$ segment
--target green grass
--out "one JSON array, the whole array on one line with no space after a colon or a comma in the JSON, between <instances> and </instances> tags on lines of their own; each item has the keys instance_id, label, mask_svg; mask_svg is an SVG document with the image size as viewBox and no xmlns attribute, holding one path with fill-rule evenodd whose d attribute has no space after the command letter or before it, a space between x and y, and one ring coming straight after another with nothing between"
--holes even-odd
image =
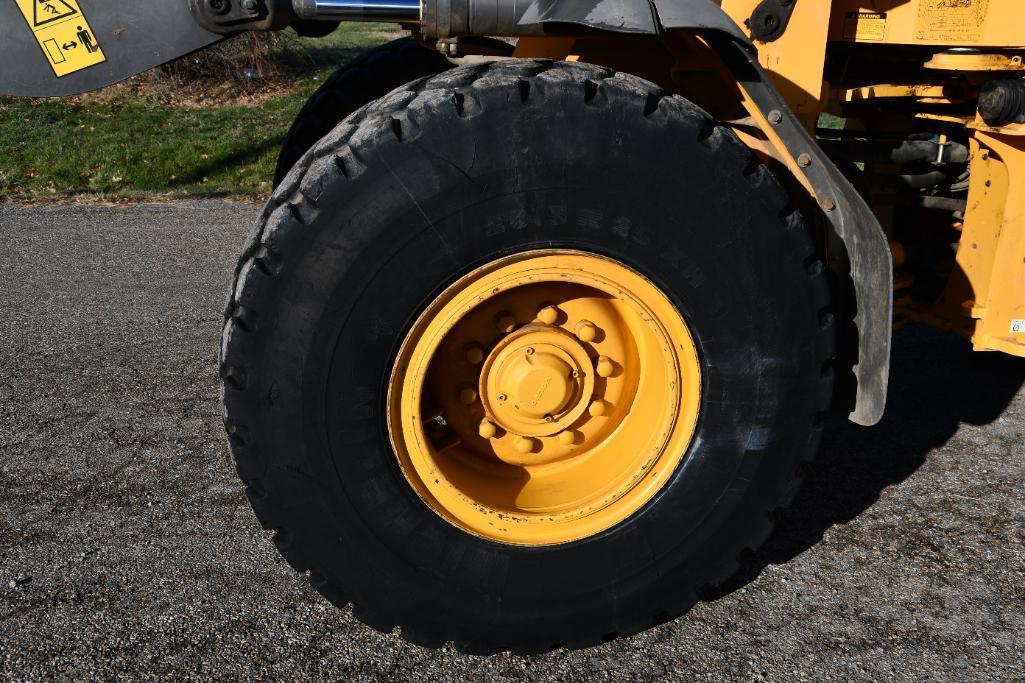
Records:
<instances>
[{"instance_id":1,"label":"green grass","mask_svg":"<svg viewBox=\"0 0 1025 683\"><path fill-rule=\"evenodd\" d=\"M196 108L169 105L137 93L71 100L31 100L0 97L0 200L31 200L59 197L89 197L99 199L139 199L160 197L268 195L277 153L287 129L305 100L335 68L368 47L385 41L390 25L346 25L325 39L300 41L302 50L289 58L303 61L304 73L283 93L250 106L231 105Z\"/></svg>"}]
</instances>

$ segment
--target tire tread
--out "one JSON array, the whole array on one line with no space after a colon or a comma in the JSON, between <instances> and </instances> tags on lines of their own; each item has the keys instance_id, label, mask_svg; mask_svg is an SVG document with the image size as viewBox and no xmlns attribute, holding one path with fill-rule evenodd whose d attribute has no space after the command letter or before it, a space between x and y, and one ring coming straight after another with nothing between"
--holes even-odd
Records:
<instances>
[{"instance_id":1,"label":"tire tread","mask_svg":"<svg viewBox=\"0 0 1025 683\"><path fill-rule=\"evenodd\" d=\"M808 283L823 312L831 305L832 294L822 258L816 251L810 229L778 180L734 134L691 103L637 77L586 64L529 60L512 60L460 68L420 79L354 112L298 160L263 212L258 229L252 234L239 259L226 311L219 364L229 444L239 473L249 491L261 491L253 507L263 527L275 530L274 542L287 561L299 571L310 571L310 585L340 607L349 602L345 588L319 569L289 533L272 496L258 474L267 470L257 443L249 442L247 424L258 422L257 399L245 382L247 349L260 327L249 321L257 319L260 300L288 257L288 233L305 229L318 213L316 186L330 176L330 181L355 179L366 167L382 123L401 144L414 140L411 109L423 97L439 97L448 101L459 118L481 113L477 90L507 82L520 95L509 100L509 106L531 106L532 99L558 89L576 94L587 107L617 107L625 97L639 97L638 117L682 119L708 153L738 163L737 172L747 177L753 192L780 220L780 235L803 260ZM818 405L807 426L810 437L789 484L745 536L736 540L736 554L709 575L707 585L720 586L738 572L773 531L780 511L790 505L802 481L802 469L815 455L833 392L834 372L821 372ZM599 644L611 636L627 636L683 614L699 599L696 592L683 604L662 607L642 623L622 623L611 632L576 634L566 645L574 649ZM832 315L816 321L818 363L829 367L836 353L836 322ZM354 604L354 616L377 630L388 632L396 628L389 617L364 604ZM507 648L506 644L455 638L454 645L463 652L489 654ZM411 626L401 631L415 642L440 644L446 635ZM314 114L321 105L313 102L308 107ZM551 650L550 643L531 652ZM318 163L327 156L330 163Z\"/></svg>"}]
</instances>

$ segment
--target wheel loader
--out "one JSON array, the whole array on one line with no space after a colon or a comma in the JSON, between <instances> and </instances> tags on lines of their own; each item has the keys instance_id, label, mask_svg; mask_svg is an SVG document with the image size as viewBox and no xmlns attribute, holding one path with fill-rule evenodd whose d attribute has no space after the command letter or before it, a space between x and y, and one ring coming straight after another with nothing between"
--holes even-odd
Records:
<instances>
[{"instance_id":1,"label":"wheel loader","mask_svg":"<svg viewBox=\"0 0 1025 683\"><path fill-rule=\"evenodd\" d=\"M884 415L892 329L913 320L961 335L977 350L1025 356L1025 8L1016 0L11 0L0 0L0 94L57 97L99 88L242 32L285 29L322 37L346 21L397 22L410 35L370 51L330 78L301 111L281 152L273 194L241 254L227 303L219 358L226 432L245 494L282 555L326 597L367 624L419 644L482 654L587 647L673 619L727 580L772 531L774 517L793 498L831 414L870 426Z\"/></svg>"}]
</instances>

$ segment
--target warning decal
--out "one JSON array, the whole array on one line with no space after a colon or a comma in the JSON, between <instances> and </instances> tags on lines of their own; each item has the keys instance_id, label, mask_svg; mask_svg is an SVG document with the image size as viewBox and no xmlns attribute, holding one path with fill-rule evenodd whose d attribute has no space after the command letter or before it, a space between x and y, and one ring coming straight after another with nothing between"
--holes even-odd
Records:
<instances>
[{"instance_id":1,"label":"warning decal","mask_svg":"<svg viewBox=\"0 0 1025 683\"><path fill-rule=\"evenodd\" d=\"M989 0L920 0L915 30L915 39L925 41L948 42L973 42L981 40L988 9Z\"/></svg>"},{"instance_id":2,"label":"warning decal","mask_svg":"<svg viewBox=\"0 0 1025 683\"><path fill-rule=\"evenodd\" d=\"M78 13L78 11L64 0L52 0L48 2L37 2L33 3L33 27L39 27L51 22L66 18Z\"/></svg>"},{"instance_id":3,"label":"warning decal","mask_svg":"<svg viewBox=\"0 0 1025 683\"><path fill-rule=\"evenodd\" d=\"M885 37L885 32L888 14L875 12L849 12L845 14L844 29L844 39L855 41L883 41Z\"/></svg>"},{"instance_id":4,"label":"warning decal","mask_svg":"<svg viewBox=\"0 0 1025 683\"><path fill-rule=\"evenodd\" d=\"M104 62L106 58L76 0L15 0L43 53L58 78Z\"/></svg>"}]
</instances>

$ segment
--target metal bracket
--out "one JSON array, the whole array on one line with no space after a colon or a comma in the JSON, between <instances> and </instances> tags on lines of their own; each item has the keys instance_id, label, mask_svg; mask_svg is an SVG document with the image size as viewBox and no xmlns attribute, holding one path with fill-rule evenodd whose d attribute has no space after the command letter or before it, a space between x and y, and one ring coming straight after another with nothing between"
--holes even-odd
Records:
<instances>
[{"instance_id":1,"label":"metal bracket","mask_svg":"<svg viewBox=\"0 0 1025 683\"><path fill-rule=\"evenodd\" d=\"M752 39L764 42L771 42L776 40L784 34L796 5L797 0L763 0L755 9L751 16L747 21L747 25L751 32Z\"/></svg>"},{"instance_id":2,"label":"metal bracket","mask_svg":"<svg viewBox=\"0 0 1025 683\"><path fill-rule=\"evenodd\" d=\"M199 24L208 31L221 34L230 34L248 31L264 31L284 28L295 18L291 3L287 0L188 0L189 8Z\"/></svg>"}]
</instances>

